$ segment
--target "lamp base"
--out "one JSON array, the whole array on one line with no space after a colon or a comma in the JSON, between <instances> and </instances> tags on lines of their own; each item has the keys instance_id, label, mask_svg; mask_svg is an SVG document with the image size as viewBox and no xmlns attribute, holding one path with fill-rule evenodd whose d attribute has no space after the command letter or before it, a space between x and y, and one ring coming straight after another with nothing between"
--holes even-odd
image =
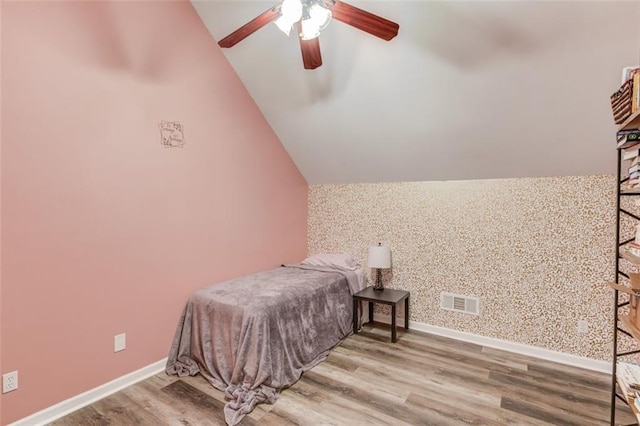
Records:
<instances>
[{"instance_id":1,"label":"lamp base","mask_svg":"<svg viewBox=\"0 0 640 426\"><path fill-rule=\"evenodd\" d=\"M376 282L373 287L375 291L383 291L384 289L383 285L382 284L380 267L377 270L377 277Z\"/></svg>"}]
</instances>

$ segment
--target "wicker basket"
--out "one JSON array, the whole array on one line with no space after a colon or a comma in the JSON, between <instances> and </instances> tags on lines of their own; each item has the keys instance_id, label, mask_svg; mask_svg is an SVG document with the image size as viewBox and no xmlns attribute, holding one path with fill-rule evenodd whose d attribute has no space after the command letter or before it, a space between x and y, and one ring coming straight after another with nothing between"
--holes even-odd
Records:
<instances>
[{"instance_id":1,"label":"wicker basket","mask_svg":"<svg viewBox=\"0 0 640 426\"><path fill-rule=\"evenodd\" d=\"M611 95L611 105L615 123L620 124L632 114L632 99L633 79L629 79L622 85L618 91Z\"/></svg>"}]
</instances>

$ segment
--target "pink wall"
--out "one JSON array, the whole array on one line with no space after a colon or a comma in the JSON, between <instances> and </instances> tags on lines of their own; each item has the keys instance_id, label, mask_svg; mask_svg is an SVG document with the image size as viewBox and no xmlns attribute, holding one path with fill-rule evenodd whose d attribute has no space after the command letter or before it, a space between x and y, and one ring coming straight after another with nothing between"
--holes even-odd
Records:
<instances>
[{"instance_id":1,"label":"pink wall","mask_svg":"<svg viewBox=\"0 0 640 426\"><path fill-rule=\"evenodd\" d=\"M2 424L8 423L166 357L183 302L195 289L228 278L300 260L306 255L307 184L188 2L3 2L2 19L2 319L2 373L18 369L20 389L2 396ZM185 126L185 148L161 147L158 124L162 120L179 121ZM127 332L127 350L113 354L113 335Z\"/></svg>"}]
</instances>

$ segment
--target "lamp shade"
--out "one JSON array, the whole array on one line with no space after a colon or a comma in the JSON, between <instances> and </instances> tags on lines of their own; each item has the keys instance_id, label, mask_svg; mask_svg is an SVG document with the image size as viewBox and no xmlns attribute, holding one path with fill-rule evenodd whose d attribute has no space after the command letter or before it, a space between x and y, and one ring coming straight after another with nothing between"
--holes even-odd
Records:
<instances>
[{"instance_id":1,"label":"lamp shade","mask_svg":"<svg viewBox=\"0 0 640 426\"><path fill-rule=\"evenodd\" d=\"M380 245L370 247L367 265L372 268L386 269L391 267L391 259L390 248L387 246Z\"/></svg>"}]
</instances>

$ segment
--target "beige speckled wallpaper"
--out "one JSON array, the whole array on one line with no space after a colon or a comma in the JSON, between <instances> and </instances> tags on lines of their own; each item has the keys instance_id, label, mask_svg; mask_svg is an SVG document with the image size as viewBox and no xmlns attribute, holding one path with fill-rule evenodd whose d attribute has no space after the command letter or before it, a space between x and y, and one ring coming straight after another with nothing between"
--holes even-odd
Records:
<instances>
[{"instance_id":1,"label":"beige speckled wallpaper","mask_svg":"<svg viewBox=\"0 0 640 426\"><path fill-rule=\"evenodd\" d=\"M577 177L531 178L467 181L311 185L309 192L309 254L333 252L354 254L365 266L369 246L380 242L391 246L393 272L386 277L389 286L411 291L410 320L428 324L601 360L610 359L612 323L612 291L604 282L614 279L615 227L615 176L581 176ZM448 292L481 298L480 316L440 310L440 292ZM589 323L588 334L577 334L577 319L586 319Z\"/></svg>"}]
</instances>

